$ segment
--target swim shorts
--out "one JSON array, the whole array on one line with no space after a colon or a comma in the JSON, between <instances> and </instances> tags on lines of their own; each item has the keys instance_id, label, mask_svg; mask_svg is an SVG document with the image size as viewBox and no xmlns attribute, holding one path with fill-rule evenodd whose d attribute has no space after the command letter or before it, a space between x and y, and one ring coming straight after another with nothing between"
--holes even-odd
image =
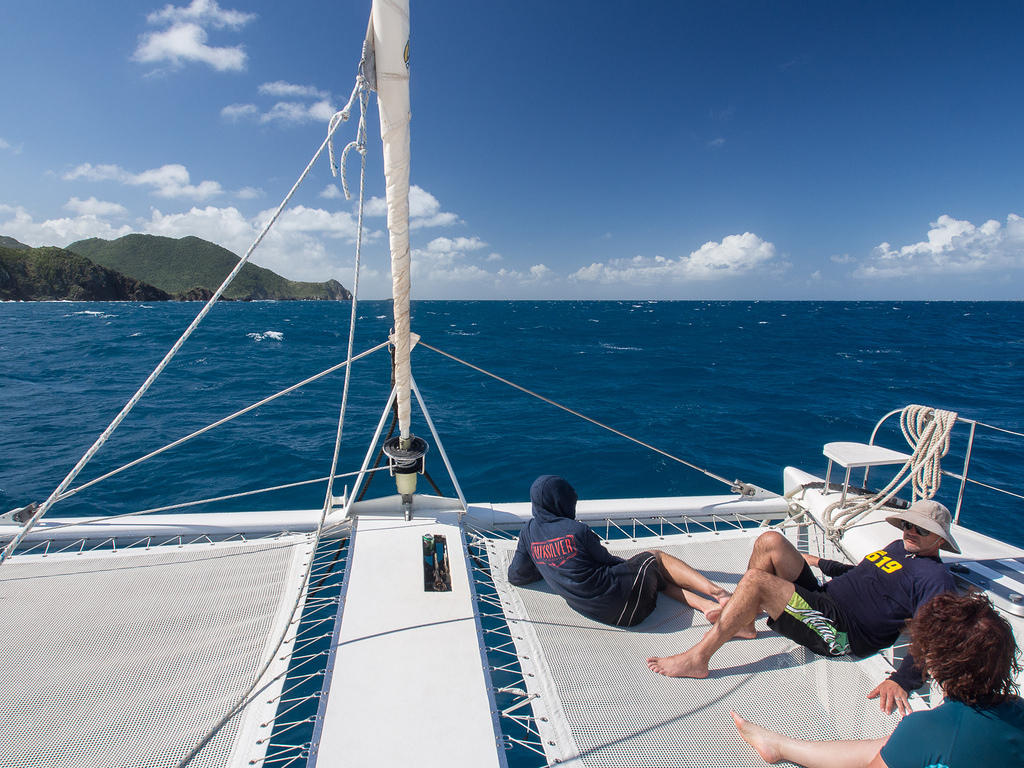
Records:
<instances>
[{"instance_id":1,"label":"swim shorts","mask_svg":"<svg viewBox=\"0 0 1024 768\"><path fill-rule=\"evenodd\" d=\"M656 556L648 551L636 555L628 560L613 567L614 572L623 586L624 602L617 619L612 622L616 626L631 627L643 621L656 608L657 594L665 589L666 583L659 569Z\"/></svg>"},{"instance_id":2,"label":"swim shorts","mask_svg":"<svg viewBox=\"0 0 1024 768\"><path fill-rule=\"evenodd\" d=\"M825 656L841 656L851 653L845 618L837 603L823 591L809 590L797 584L793 595L778 618L768 620L768 627L816 653Z\"/></svg>"}]
</instances>

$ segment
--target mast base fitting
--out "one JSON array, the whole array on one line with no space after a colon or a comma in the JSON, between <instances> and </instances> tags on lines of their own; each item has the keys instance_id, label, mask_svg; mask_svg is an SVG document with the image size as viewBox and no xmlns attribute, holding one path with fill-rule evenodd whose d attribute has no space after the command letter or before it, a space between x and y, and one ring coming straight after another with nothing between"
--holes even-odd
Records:
<instances>
[{"instance_id":1,"label":"mast base fitting","mask_svg":"<svg viewBox=\"0 0 1024 768\"><path fill-rule=\"evenodd\" d=\"M384 452L389 458L389 471L395 477L397 489L402 498L402 503L405 510L405 520L412 520L412 498L415 491L417 474L423 472L424 464L424 457L428 450L428 445L424 439L411 435L404 441L406 447L402 447L402 440L400 436L395 436L385 441L382 448Z\"/></svg>"}]
</instances>

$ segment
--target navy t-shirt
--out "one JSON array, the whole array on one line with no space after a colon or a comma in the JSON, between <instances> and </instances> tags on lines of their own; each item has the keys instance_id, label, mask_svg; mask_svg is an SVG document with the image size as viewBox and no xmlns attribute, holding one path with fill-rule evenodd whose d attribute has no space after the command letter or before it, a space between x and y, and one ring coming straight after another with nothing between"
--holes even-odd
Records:
<instances>
[{"instance_id":1,"label":"navy t-shirt","mask_svg":"<svg viewBox=\"0 0 1024 768\"><path fill-rule=\"evenodd\" d=\"M845 618L852 652L859 657L869 656L892 645L898 638L907 620L915 615L919 607L935 595L955 589L955 580L937 557L920 557L906 553L903 542L900 538L880 550L869 554L855 566L824 559L819 562L819 567L825 575L834 576L822 589L840 605ZM921 683L921 676L909 654L892 678L906 690L917 688Z\"/></svg>"},{"instance_id":2,"label":"navy t-shirt","mask_svg":"<svg viewBox=\"0 0 1024 768\"><path fill-rule=\"evenodd\" d=\"M912 713L904 717L881 750L881 757L889 768L968 768L976 766L987 768L1020 768L1024 763L1024 701L1017 698L991 708L977 709L955 700L948 700L936 709Z\"/></svg>"}]
</instances>

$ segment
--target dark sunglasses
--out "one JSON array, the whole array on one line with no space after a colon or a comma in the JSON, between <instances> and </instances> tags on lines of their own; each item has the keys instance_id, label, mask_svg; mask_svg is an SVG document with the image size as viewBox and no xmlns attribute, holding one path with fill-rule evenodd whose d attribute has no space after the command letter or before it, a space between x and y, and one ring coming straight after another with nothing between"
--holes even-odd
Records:
<instances>
[{"instance_id":1,"label":"dark sunglasses","mask_svg":"<svg viewBox=\"0 0 1024 768\"><path fill-rule=\"evenodd\" d=\"M899 528L905 531L912 530L921 536L933 535L931 531L923 529L916 525L903 520L899 520Z\"/></svg>"}]
</instances>

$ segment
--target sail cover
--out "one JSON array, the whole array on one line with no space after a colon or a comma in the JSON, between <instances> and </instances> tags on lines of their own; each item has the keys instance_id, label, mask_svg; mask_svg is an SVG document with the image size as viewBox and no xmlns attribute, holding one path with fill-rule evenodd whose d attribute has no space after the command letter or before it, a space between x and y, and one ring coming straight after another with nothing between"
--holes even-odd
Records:
<instances>
[{"instance_id":1,"label":"sail cover","mask_svg":"<svg viewBox=\"0 0 1024 768\"><path fill-rule=\"evenodd\" d=\"M395 371L400 432L404 440L410 435L410 326L409 311L410 289L409 200L410 138L409 55L409 0L374 0L368 42L372 42L375 54L376 78L386 185L387 223L389 232L393 283Z\"/></svg>"}]
</instances>

